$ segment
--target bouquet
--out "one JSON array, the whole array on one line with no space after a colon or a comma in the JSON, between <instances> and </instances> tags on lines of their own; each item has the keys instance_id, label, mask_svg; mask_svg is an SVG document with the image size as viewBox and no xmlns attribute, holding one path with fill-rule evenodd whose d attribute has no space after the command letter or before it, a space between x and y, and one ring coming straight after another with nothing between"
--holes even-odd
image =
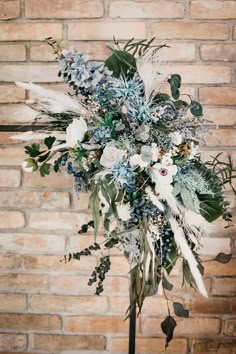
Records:
<instances>
[{"instance_id":1,"label":"bouquet","mask_svg":"<svg viewBox=\"0 0 236 354\"><path fill-rule=\"evenodd\" d=\"M66 168L67 173L74 176L76 192L89 191L90 195L88 208L91 212L91 221L84 225L78 233L86 233L90 228L94 229L95 243L89 247L69 255L69 259L78 259L100 249L100 245L96 242L96 237L102 228L105 237L103 253L99 264L92 273L87 285L97 283L96 290L98 296L103 290L103 281L110 267L110 250L114 247L120 247L130 265L130 310L137 303L140 312L145 298L157 293L162 294L166 289L171 290L172 286L167 279L179 258L183 262L183 283L198 289L203 296L208 296L202 277L204 268L198 253L202 238L212 231L212 221L221 216L229 223L231 218L223 193L225 183L231 183L233 170L230 157L228 163L221 163L218 156L207 162L203 162L199 153L199 147L208 132L201 104L188 95L180 95L181 75L166 73L165 54L168 50L167 45L156 45L154 39L135 42L133 38L125 44L115 43L115 48L111 48L111 54L104 63L91 62L86 54L75 51L73 48L61 50L56 42L49 38L48 42L56 52L59 65L59 74L70 87L69 94L52 91L30 83L17 83L18 85L35 93L38 98L28 103L40 112L34 125L34 131L25 133L17 138L28 140L41 140L43 144L35 143L24 148L29 157L23 163L24 170L30 172L39 170L42 177L47 176L53 169L56 173ZM162 323L162 330L167 335L166 346L171 339L176 322L169 314ZM184 309L180 303L174 303L174 313L180 316L188 317L188 311ZM232 257L221 253L215 259L225 263Z\"/></svg>"}]
</instances>

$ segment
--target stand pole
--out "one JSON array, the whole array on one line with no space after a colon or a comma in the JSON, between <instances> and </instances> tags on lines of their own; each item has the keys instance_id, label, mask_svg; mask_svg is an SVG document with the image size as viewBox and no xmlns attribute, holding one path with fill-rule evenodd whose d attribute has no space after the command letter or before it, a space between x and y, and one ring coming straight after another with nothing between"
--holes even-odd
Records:
<instances>
[{"instance_id":1,"label":"stand pole","mask_svg":"<svg viewBox=\"0 0 236 354\"><path fill-rule=\"evenodd\" d=\"M129 328L129 354L135 354L135 345L136 327L136 301L132 306L131 310L130 311Z\"/></svg>"}]
</instances>

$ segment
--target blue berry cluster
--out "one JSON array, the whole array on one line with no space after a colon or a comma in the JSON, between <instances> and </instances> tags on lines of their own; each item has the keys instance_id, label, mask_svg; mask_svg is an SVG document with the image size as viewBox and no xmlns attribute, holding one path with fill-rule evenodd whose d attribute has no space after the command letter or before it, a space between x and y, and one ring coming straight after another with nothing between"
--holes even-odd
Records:
<instances>
[{"instance_id":1,"label":"blue berry cluster","mask_svg":"<svg viewBox=\"0 0 236 354\"><path fill-rule=\"evenodd\" d=\"M87 174L85 172L77 170L75 166L70 162L68 162L67 167L67 172L69 175L73 175L75 178L75 189L77 192L84 191L88 191L89 187L89 183Z\"/></svg>"},{"instance_id":2,"label":"blue berry cluster","mask_svg":"<svg viewBox=\"0 0 236 354\"><path fill-rule=\"evenodd\" d=\"M170 260L170 254L172 249L173 239L174 241L174 236L173 232L169 226L165 226L163 230L160 235L161 241L161 248L160 245L160 240L157 241L155 245L156 250L158 258L161 259L162 265L162 266L166 267L168 264Z\"/></svg>"},{"instance_id":3,"label":"blue berry cluster","mask_svg":"<svg viewBox=\"0 0 236 354\"><path fill-rule=\"evenodd\" d=\"M143 198L136 198L133 204L133 210L130 217L130 222L133 223L137 223L145 217L149 216L152 217L156 217L161 214L161 211L150 201Z\"/></svg>"}]
</instances>

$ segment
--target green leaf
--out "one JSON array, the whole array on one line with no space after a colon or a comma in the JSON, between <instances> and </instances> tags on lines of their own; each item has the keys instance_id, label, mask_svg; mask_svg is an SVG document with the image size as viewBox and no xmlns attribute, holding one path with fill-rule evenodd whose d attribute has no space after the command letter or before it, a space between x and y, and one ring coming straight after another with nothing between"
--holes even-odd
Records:
<instances>
[{"instance_id":1,"label":"green leaf","mask_svg":"<svg viewBox=\"0 0 236 354\"><path fill-rule=\"evenodd\" d=\"M218 195L214 196L212 196L208 194L198 194L198 198L200 201L200 212L203 217L209 222L213 222L215 220L223 214L223 210L221 200L222 197Z\"/></svg>"},{"instance_id":2,"label":"green leaf","mask_svg":"<svg viewBox=\"0 0 236 354\"><path fill-rule=\"evenodd\" d=\"M100 189L100 187L98 183L96 184L94 184L92 188L92 192L89 199L89 208L91 211L93 216L94 224L94 235L96 239L96 237L98 232L100 220L100 213L99 202L99 198L98 194Z\"/></svg>"},{"instance_id":3,"label":"green leaf","mask_svg":"<svg viewBox=\"0 0 236 354\"><path fill-rule=\"evenodd\" d=\"M162 279L162 284L163 288L169 291L171 291L173 288L173 284L172 284L167 280L165 276L163 276Z\"/></svg>"},{"instance_id":4,"label":"green leaf","mask_svg":"<svg viewBox=\"0 0 236 354\"><path fill-rule=\"evenodd\" d=\"M170 85L172 97L176 100L179 98L180 94L179 88L181 87L181 76L178 74L175 74L171 75L170 79L168 79L168 81Z\"/></svg>"},{"instance_id":5,"label":"green leaf","mask_svg":"<svg viewBox=\"0 0 236 354\"><path fill-rule=\"evenodd\" d=\"M43 161L47 160L48 156L49 158L50 152L51 151L48 152L44 155L42 155L38 158L38 162L45 162Z\"/></svg>"},{"instance_id":6,"label":"green leaf","mask_svg":"<svg viewBox=\"0 0 236 354\"><path fill-rule=\"evenodd\" d=\"M113 72L113 76L118 77L122 76L123 75L127 78L132 78L134 74L136 71L136 61L133 55L130 54L130 53L119 50L115 50L111 49L113 53L105 62L106 67Z\"/></svg>"},{"instance_id":7,"label":"green leaf","mask_svg":"<svg viewBox=\"0 0 236 354\"><path fill-rule=\"evenodd\" d=\"M40 174L42 177L46 177L45 176L50 174L50 170L51 164L47 163L43 163L40 167Z\"/></svg>"},{"instance_id":8,"label":"green leaf","mask_svg":"<svg viewBox=\"0 0 236 354\"><path fill-rule=\"evenodd\" d=\"M203 109L200 103L196 101L192 100L191 105L190 111L194 116L198 117L203 115Z\"/></svg>"},{"instance_id":9,"label":"green leaf","mask_svg":"<svg viewBox=\"0 0 236 354\"><path fill-rule=\"evenodd\" d=\"M213 260L218 262L221 263L225 264L229 262L232 258L232 254L226 254L222 252L220 252Z\"/></svg>"},{"instance_id":10,"label":"green leaf","mask_svg":"<svg viewBox=\"0 0 236 354\"><path fill-rule=\"evenodd\" d=\"M189 310L184 309L183 305L181 303L175 302L174 301L173 306L174 312L176 316L187 318L189 317Z\"/></svg>"},{"instance_id":11,"label":"green leaf","mask_svg":"<svg viewBox=\"0 0 236 354\"><path fill-rule=\"evenodd\" d=\"M43 153L44 152L40 152L40 145L38 144L34 144L36 143L32 144L30 147L29 145L25 146L25 153L34 158L35 157L36 157Z\"/></svg>"},{"instance_id":12,"label":"green leaf","mask_svg":"<svg viewBox=\"0 0 236 354\"><path fill-rule=\"evenodd\" d=\"M159 103L170 100L170 96L168 94L162 93L157 93L154 98L153 100L155 103Z\"/></svg>"},{"instance_id":13,"label":"green leaf","mask_svg":"<svg viewBox=\"0 0 236 354\"><path fill-rule=\"evenodd\" d=\"M166 336L166 340L165 349L167 348L169 343L172 339L173 338L174 330L177 325L177 324L174 318L170 316L167 316L165 320L161 323L161 328L163 332Z\"/></svg>"},{"instance_id":14,"label":"green leaf","mask_svg":"<svg viewBox=\"0 0 236 354\"><path fill-rule=\"evenodd\" d=\"M187 102L182 100L177 100L179 101L175 101L174 104L176 109L179 110L180 108L188 106L188 103Z\"/></svg>"},{"instance_id":15,"label":"green leaf","mask_svg":"<svg viewBox=\"0 0 236 354\"><path fill-rule=\"evenodd\" d=\"M51 148L53 144L56 140L56 138L52 136L50 136L44 139L44 144L49 148L47 149L51 149Z\"/></svg>"}]
</instances>

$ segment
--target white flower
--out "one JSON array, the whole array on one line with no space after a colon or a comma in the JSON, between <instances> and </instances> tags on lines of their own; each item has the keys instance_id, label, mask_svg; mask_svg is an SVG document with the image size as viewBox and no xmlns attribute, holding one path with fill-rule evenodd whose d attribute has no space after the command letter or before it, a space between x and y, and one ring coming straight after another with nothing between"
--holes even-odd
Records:
<instances>
[{"instance_id":1,"label":"white flower","mask_svg":"<svg viewBox=\"0 0 236 354\"><path fill-rule=\"evenodd\" d=\"M151 146L151 159L153 162L157 162L158 158L159 160L160 154L160 150L156 143L152 143Z\"/></svg>"},{"instance_id":2,"label":"white flower","mask_svg":"<svg viewBox=\"0 0 236 354\"><path fill-rule=\"evenodd\" d=\"M152 180L155 184L155 192L159 194L161 197L165 198L165 194L170 194L173 188L171 184L173 181L173 177L177 172L177 166L175 165L168 165L161 163L157 163L151 167L153 168L152 169L151 174Z\"/></svg>"},{"instance_id":3,"label":"white flower","mask_svg":"<svg viewBox=\"0 0 236 354\"><path fill-rule=\"evenodd\" d=\"M174 145L178 145L177 146L181 144L182 142L182 137L180 133L178 132L172 132L174 133L170 133L169 135Z\"/></svg>"},{"instance_id":4,"label":"white flower","mask_svg":"<svg viewBox=\"0 0 236 354\"><path fill-rule=\"evenodd\" d=\"M86 121L84 119L80 118L81 119L73 119L73 122L67 127L66 132L66 143L68 147L72 147L76 145L78 141L82 141L86 132L88 130Z\"/></svg>"},{"instance_id":5,"label":"white flower","mask_svg":"<svg viewBox=\"0 0 236 354\"><path fill-rule=\"evenodd\" d=\"M100 164L105 167L111 169L112 169L116 162L122 161L123 158L126 153L125 150L119 149L117 148L113 145L108 145L104 148L103 153L100 159Z\"/></svg>"},{"instance_id":6,"label":"white flower","mask_svg":"<svg viewBox=\"0 0 236 354\"><path fill-rule=\"evenodd\" d=\"M149 162L143 160L141 155L137 154L130 156L130 163L131 167L140 166L138 167L144 168L148 166L149 164Z\"/></svg>"},{"instance_id":7,"label":"white flower","mask_svg":"<svg viewBox=\"0 0 236 354\"><path fill-rule=\"evenodd\" d=\"M37 165L36 161L30 158L26 159L25 159L22 164L22 169L26 172L30 173L36 171L38 169L38 165Z\"/></svg>"},{"instance_id":8,"label":"white flower","mask_svg":"<svg viewBox=\"0 0 236 354\"><path fill-rule=\"evenodd\" d=\"M163 165L171 165L173 164L172 155L171 153L166 153L161 159Z\"/></svg>"},{"instance_id":9,"label":"white flower","mask_svg":"<svg viewBox=\"0 0 236 354\"><path fill-rule=\"evenodd\" d=\"M127 204L119 204L117 207L117 211L119 218L123 221L128 221L130 219L130 215L132 210L131 209L130 203L125 203Z\"/></svg>"}]
</instances>

